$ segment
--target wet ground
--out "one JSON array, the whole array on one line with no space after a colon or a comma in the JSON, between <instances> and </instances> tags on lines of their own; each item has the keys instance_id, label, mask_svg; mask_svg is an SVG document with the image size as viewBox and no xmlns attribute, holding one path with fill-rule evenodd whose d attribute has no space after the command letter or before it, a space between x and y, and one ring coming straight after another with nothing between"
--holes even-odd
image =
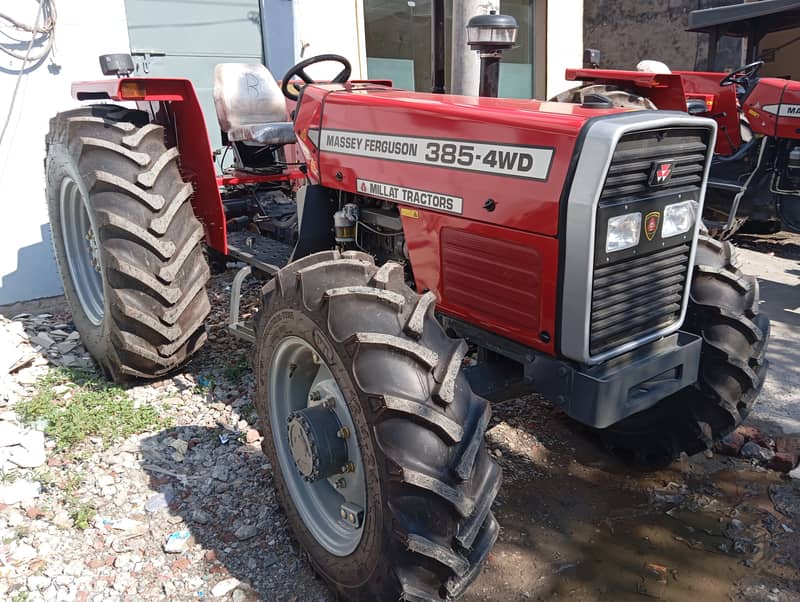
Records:
<instances>
[{"instance_id":1,"label":"wet ground","mask_svg":"<svg viewBox=\"0 0 800 602\"><path fill-rule=\"evenodd\" d=\"M592 440L591 436L536 396L495 403L494 423L487 436L504 470L505 480L495 510L503 531L485 569L464 599L468 601L550 599L621 601L651 598L662 600L800 600L800 482L750 464L747 460L722 456L685 458L663 470L646 473L619 462Z\"/></svg>"}]
</instances>

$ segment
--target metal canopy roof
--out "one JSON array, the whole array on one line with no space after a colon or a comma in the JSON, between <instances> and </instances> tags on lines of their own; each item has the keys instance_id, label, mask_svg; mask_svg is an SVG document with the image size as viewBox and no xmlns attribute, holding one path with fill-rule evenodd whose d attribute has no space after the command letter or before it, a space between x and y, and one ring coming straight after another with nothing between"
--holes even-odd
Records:
<instances>
[{"instance_id":1,"label":"metal canopy roof","mask_svg":"<svg viewBox=\"0 0 800 602\"><path fill-rule=\"evenodd\" d=\"M689 15L689 24L688 31L712 33L716 30L719 35L748 36L754 28L762 32L782 30L800 26L800 0L761 0L747 3L693 11Z\"/></svg>"}]
</instances>

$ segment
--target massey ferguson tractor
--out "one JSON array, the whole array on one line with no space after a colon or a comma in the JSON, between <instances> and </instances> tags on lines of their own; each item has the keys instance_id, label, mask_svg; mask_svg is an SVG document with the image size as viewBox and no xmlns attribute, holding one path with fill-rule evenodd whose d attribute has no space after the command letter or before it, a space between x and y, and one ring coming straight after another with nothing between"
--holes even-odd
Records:
<instances>
[{"instance_id":1,"label":"massey ferguson tractor","mask_svg":"<svg viewBox=\"0 0 800 602\"><path fill-rule=\"evenodd\" d=\"M797 46L800 41L800 2L791 0L765 0L757 2L693 11L689 16L689 31L710 33L709 63L707 72L672 71L662 63L642 60L639 71L595 69L568 69L566 79L582 81L583 85L559 95L554 100L581 103L589 94L595 103L631 109L657 109L678 110L715 119L718 125L716 152L711 168L704 216L707 226L715 237L723 239L734 233L749 219L758 230L782 228L800 233L800 82L791 79L798 76ZM712 71L718 62L719 48L726 37L746 38L745 48L749 63L726 73Z\"/></svg>"},{"instance_id":2,"label":"massey ferguson tractor","mask_svg":"<svg viewBox=\"0 0 800 602\"><path fill-rule=\"evenodd\" d=\"M219 123L236 160L218 176L197 97L189 80L132 77L129 56L101 58L106 79L72 84L73 96L87 105L53 117L47 139L47 195L56 256L75 324L100 368L114 381L159 377L180 368L204 344L210 267L231 260L244 263L232 283L230 329L255 345L256 406L280 501L297 538L319 573L343 598L355 600L442 600L457 598L478 575L500 529L491 510L502 476L484 446L491 407L481 395L513 373L576 420L597 430L609 446L638 460L660 462L706 450L748 416L764 380L769 322L759 311L758 282L737 270L731 246L708 238L700 220L717 123L677 112L647 111L402 91L385 81L350 81L351 66L343 56L327 55L307 59L290 69L279 85L261 64L223 64L216 66L214 94ZM253 276L264 280L262 305L252 323L239 318L242 281ZM327 84L313 81L306 69L322 60L338 63L341 71Z\"/></svg>"}]
</instances>

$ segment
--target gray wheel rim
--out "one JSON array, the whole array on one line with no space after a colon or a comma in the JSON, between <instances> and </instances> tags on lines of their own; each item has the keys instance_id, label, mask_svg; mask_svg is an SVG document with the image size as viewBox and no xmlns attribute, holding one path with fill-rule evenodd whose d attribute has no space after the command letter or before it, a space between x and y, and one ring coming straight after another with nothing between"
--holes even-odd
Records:
<instances>
[{"instance_id":1,"label":"gray wheel rim","mask_svg":"<svg viewBox=\"0 0 800 602\"><path fill-rule=\"evenodd\" d=\"M297 337L291 336L283 339L277 346L270 367L269 397L270 423L279 465L294 505L305 525L319 544L332 554L340 557L348 555L355 550L361 539L366 516L366 483L356 429L344 397L328 366L307 342ZM354 464L355 471L314 482L307 482L300 475L290 450L287 432L287 419L292 412L330 400L334 401L333 409L342 426L348 428L351 434L347 440L348 460ZM358 529L341 518L340 511L343 502L363 509L363 518ZM312 390L321 393L319 400L310 400ZM335 484L338 479L344 479L346 486L337 488Z\"/></svg>"},{"instance_id":2,"label":"gray wheel rim","mask_svg":"<svg viewBox=\"0 0 800 602\"><path fill-rule=\"evenodd\" d=\"M87 211L85 200L76 182L67 176L62 181L59 194L62 235L70 277L82 308L88 319L95 325L100 325L104 315L104 297L98 240Z\"/></svg>"}]
</instances>

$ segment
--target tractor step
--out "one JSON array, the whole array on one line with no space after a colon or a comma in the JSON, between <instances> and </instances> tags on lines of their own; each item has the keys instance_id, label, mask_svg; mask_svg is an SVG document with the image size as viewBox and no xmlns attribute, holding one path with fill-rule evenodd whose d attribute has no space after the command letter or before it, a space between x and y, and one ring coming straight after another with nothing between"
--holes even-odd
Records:
<instances>
[{"instance_id":1,"label":"tractor step","mask_svg":"<svg viewBox=\"0 0 800 602\"><path fill-rule=\"evenodd\" d=\"M275 275L278 271L288 263L293 251L293 246L258 234L247 232L230 232L228 236L228 255L253 267L271 276Z\"/></svg>"},{"instance_id":2,"label":"tractor step","mask_svg":"<svg viewBox=\"0 0 800 602\"><path fill-rule=\"evenodd\" d=\"M708 178L708 187L711 188L737 193L741 192L745 188L740 185L730 181L712 178Z\"/></svg>"},{"instance_id":3,"label":"tractor step","mask_svg":"<svg viewBox=\"0 0 800 602\"><path fill-rule=\"evenodd\" d=\"M253 320L240 320L241 290L244 281L252 272L252 267L248 265L241 268L234 277L231 287L229 318L228 328L233 335L248 342L255 343L255 325Z\"/></svg>"}]
</instances>

